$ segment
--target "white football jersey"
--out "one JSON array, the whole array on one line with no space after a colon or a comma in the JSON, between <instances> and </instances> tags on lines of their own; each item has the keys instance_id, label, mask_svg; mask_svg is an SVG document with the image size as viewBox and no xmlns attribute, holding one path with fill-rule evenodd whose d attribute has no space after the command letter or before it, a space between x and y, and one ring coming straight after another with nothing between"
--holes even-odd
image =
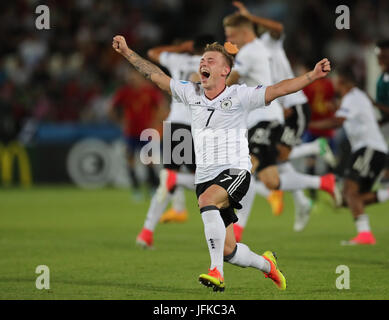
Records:
<instances>
[{"instance_id":1,"label":"white football jersey","mask_svg":"<svg viewBox=\"0 0 389 320\"><path fill-rule=\"evenodd\" d=\"M191 127L194 144L196 160L196 166L195 183L197 184L212 180L224 170L233 168L246 170L250 172L251 168L251 162L249 154L247 135L247 118L248 114L251 110L265 106L265 94L266 88L262 86L252 87L248 87L245 85L235 85L228 87L215 98L211 101L205 96L204 91L200 84L187 81L180 81L172 79L170 83L170 87L174 98L188 106L191 113Z\"/></svg>"},{"instance_id":2,"label":"white football jersey","mask_svg":"<svg viewBox=\"0 0 389 320\"><path fill-rule=\"evenodd\" d=\"M201 56L195 55L191 55L186 53L182 53L162 52L159 57L160 64L168 69L170 73L172 78L178 80L189 80L190 75L195 72L197 72L199 67ZM184 124L190 125L190 113L187 107L180 103L173 97L170 108L170 112L166 120L171 122Z\"/></svg>"},{"instance_id":3,"label":"white football jersey","mask_svg":"<svg viewBox=\"0 0 389 320\"><path fill-rule=\"evenodd\" d=\"M352 148L352 153L363 147L369 147L377 151L387 153L388 150L387 145L379 128L375 115L373 106L367 95L361 90L355 87L342 98L341 106L335 115L338 117L346 118L343 125Z\"/></svg>"},{"instance_id":4,"label":"white football jersey","mask_svg":"<svg viewBox=\"0 0 389 320\"><path fill-rule=\"evenodd\" d=\"M290 79L295 77L291 66L283 47L284 35L282 35L279 39L275 39L271 36L269 32L265 32L260 38L265 46L268 50L272 58L271 70L272 76L272 83L277 83L281 81L286 79ZM289 108L296 105L300 104L304 104L308 101L305 95L301 89L300 91L278 98L284 108Z\"/></svg>"},{"instance_id":5,"label":"white football jersey","mask_svg":"<svg viewBox=\"0 0 389 320\"><path fill-rule=\"evenodd\" d=\"M270 54L260 39L256 39L249 43L248 43L241 48L235 58L234 69L240 74L240 82L252 87L259 85L267 86L273 84L271 70L272 59ZM252 110L248 118L248 128L251 128L261 121L279 121L282 125L284 122L284 117L282 108L280 104L277 100L273 100L269 108Z\"/></svg>"}]
</instances>

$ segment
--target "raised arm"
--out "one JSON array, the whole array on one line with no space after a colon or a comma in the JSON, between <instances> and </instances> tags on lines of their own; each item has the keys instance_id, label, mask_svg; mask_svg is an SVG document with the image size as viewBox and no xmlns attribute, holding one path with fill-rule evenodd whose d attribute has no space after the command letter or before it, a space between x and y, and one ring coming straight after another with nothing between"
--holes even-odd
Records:
<instances>
[{"instance_id":1,"label":"raised arm","mask_svg":"<svg viewBox=\"0 0 389 320\"><path fill-rule=\"evenodd\" d=\"M193 41L189 40L176 45L167 45L155 47L148 50L147 54L149 58L150 59L154 62L156 63L160 63L160 54L163 52L177 52L175 53L192 52L193 50Z\"/></svg>"},{"instance_id":2,"label":"raised arm","mask_svg":"<svg viewBox=\"0 0 389 320\"><path fill-rule=\"evenodd\" d=\"M282 23L269 19L252 15L241 1L233 1L233 5L238 8L240 14L247 17L249 20L256 24L258 24L266 28L267 29L277 33L280 34L282 33L284 28Z\"/></svg>"},{"instance_id":3,"label":"raised arm","mask_svg":"<svg viewBox=\"0 0 389 320\"><path fill-rule=\"evenodd\" d=\"M288 79L267 87L266 89L265 98L267 104L278 97L293 93L298 91L302 89L313 82L318 79L323 78L329 73L331 69L330 62L326 57L316 64L314 69L303 75L292 79Z\"/></svg>"},{"instance_id":4,"label":"raised arm","mask_svg":"<svg viewBox=\"0 0 389 320\"><path fill-rule=\"evenodd\" d=\"M137 54L128 47L125 40L123 36L116 35L113 39L112 45L115 51L119 53L125 57L135 68L139 72L146 78L154 82L158 87L167 92L171 95L170 82L171 78L165 74L162 70L152 63L144 59Z\"/></svg>"},{"instance_id":5,"label":"raised arm","mask_svg":"<svg viewBox=\"0 0 389 320\"><path fill-rule=\"evenodd\" d=\"M328 129L333 129L340 128L343 124L346 119L342 117L334 117L332 118L325 119L321 120L313 121L310 122L308 127L311 129L319 129L323 130Z\"/></svg>"}]
</instances>

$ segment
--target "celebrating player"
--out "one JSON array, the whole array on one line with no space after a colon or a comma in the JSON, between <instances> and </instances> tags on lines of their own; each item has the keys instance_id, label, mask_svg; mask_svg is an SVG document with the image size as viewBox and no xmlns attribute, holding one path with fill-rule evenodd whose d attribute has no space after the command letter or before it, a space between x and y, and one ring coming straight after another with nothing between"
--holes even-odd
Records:
<instances>
[{"instance_id":1,"label":"celebrating player","mask_svg":"<svg viewBox=\"0 0 389 320\"><path fill-rule=\"evenodd\" d=\"M191 112L196 161L195 181L199 207L204 225L204 231L211 259L209 274L201 274L199 279L202 284L212 287L215 291L224 290L223 259L235 265L243 267L253 267L260 270L276 284L279 289L286 290L286 279L278 268L275 256L268 250L261 256L251 251L245 244L236 243L232 224L238 220L233 208L241 208L240 201L249 188L251 164L248 147L248 142L245 134L248 112L256 108L265 107L278 97L298 91L315 80L326 76L330 70L330 62L326 59L321 60L313 70L297 78L282 81L274 85L250 87L243 85L226 86L226 81L233 64L233 59L222 46L216 43L207 46L201 59L199 69L201 83L175 80L164 74L157 66L142 58L128 47L123 36L114 36L112 47L126 58L139 72L187 106ZM214 143L215 139L226 143Z\"/></svg>"},{"instance_id":2,"label":"celebrating player","mask_svg":"<svg viewBox=\"0 0 389 320\"><path fill-rule=\"evenodd\" d=\"M334 118L316 121L310 123L310 127L320 129L337 128L343 126L351 145L352 154L350 162L345 172L345 179L343 193L345 203L350 209L354 218L358 235L346 243L351 244L375 244L376 240L370 228L369 218L364 209L365 205L389 200L389 189L382 189L372 193L372 188L374 184L380 177L385 166L388 149L375 117L373 105L367 95L355 86L355 78L351 69L346 67L337 69L335 85L335 90L339 93L342 98L340 109L336 113Z\"/></svg>"},{"instance_id":3,"label":"celebrating player","mask_svg":"<svg viewBox=\"0 0 389 320\"><path fill-rule=\"evenodd\" d=\"M268 196L272 190L294 191L295 199L298 204L299 212L296 216L297 226L294 230L299 231L306 221L301 222L300 216L307 217L311 204L301 190L308 188L320 189L328 192L335 197L336 193L335 177L332 173L321 177L297 173L289 162L278 165L279 160L286 160L279 158L279 148L284 130L283 126L284 120L282 106L276 101L272 101L273 108L265 109L254 109L249 115L248 125L249 147L253 162L255 175L262 183L256 183L257 192L260 186L261 195ZM235 64L227 83L232 84L239 81L248 85L259 83L266 85L274 83L272 76L274 72L272 66L275 62L262 40L256 37L253 23L245 16L238 14L226 16L223 22L227 41L231 42L239 48L236 58ZM235 233L239 241L252 207L255 192L253 183L247 197L243 199L244 203L243 208L239 213L239 222L235 226Z\"/></svg>"},{"instance_id":4,"label":"celebrating player","mask_svg":"<svg viewBox=\"0 0 389 320\"><path fill-rule=\"evenodd\" d=\"M316 143L305 144L300 149L301 139L303 134L306 129L310 119L310 109L307 98L302 90L298 92L278 98L279 101L284 109L285 119L285 124L278 148L280 152L280 159L284 161L288 159L301 157L308 155L321 155L324 159L331 167L335 167L335 159L325 139L319 139ZM253 15L247 9L242 2L236 1L232 4L239 9L239 13L247 18L253 23L262 27L266 30L261 36L260 39L270 54L272 62L271 64L272 82L278 82L286 78L293 78L294 74L291 66L284 49L283 44L285 37L283 24L277 21ZM293 147L293 156L290 155Z\"/></svg>"}]
</instances>

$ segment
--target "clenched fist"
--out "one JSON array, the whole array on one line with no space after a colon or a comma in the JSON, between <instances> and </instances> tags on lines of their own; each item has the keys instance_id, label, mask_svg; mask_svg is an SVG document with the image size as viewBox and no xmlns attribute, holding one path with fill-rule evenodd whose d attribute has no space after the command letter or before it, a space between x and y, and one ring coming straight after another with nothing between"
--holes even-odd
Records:
<instances>
[{"instance_id":1,"label":"clenched fist","mask_svg":"<svg viewBox=\"0 0 389 320\"><path fill-rule=\"evenodd\" d=\"M118 35L113 38L112 46L115 50L117 52L123 55L129 50L125 38L122 36Z\"/></svg>"},{"instance_id":2,"label":"clenched fist","mask_svg":"<svg viewBox=\"0 0 389 320\"><path fill-rule=\"evenodd\" d=\"M326 58L324 58L315 65L315 67L313 71L313 75L314 79L318 79L323 78L331 71L330 61Z\"/></svg>"}]
</instances>

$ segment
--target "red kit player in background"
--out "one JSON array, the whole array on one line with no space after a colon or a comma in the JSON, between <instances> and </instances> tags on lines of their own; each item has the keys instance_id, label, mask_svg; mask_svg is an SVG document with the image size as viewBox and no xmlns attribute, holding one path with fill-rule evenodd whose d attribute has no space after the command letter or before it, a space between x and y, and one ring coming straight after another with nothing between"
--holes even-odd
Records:
<instances>
[{"instance_id":1,"label":"red kit player in background","mask_svg":"<svg viewBox=\"0 0 389 320\"><path fill-rule=\"evenodd\" d=\"M135 200L140 200L143 198L138 177L137 178L135 167L136 166L135 155L148 141L140 141L140 136L143 130L153 128L161 131L161 125L168 113L167 102L162 92L150 82L146 80L137 72L133 70L129 70L127 77L127 83L116 91L112 101L110 113L114 121L120 124L122 128L127 147L127 153L129 174L134 188L133 193ZM153 190L157 188L159 184L158 178L151 163L147 167L147 178L149 186Z\"/></svg>"}]
</instances>

